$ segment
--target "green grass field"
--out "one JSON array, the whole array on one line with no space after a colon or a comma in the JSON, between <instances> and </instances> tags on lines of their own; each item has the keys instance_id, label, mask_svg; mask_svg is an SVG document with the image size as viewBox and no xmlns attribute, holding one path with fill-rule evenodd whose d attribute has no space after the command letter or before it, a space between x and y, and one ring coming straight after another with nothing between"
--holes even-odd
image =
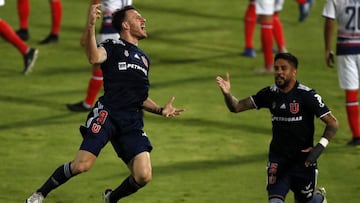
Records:
<instances>
[{"instance_id":1,"label":"green grass field","mask_svg":"<svg viewBox=\"0 0 360 203\"><path fill-rule=\"evenodd\" d=\"M165 104L172 95L176 97L175 105L187 109L181 117L168 119L145 113L145 130L151 139L154 149L152 153L153 180L147 187L120 202L145 203L220 203L267 202L265 169L269 142L271 138L271 127L270 116L268 110L250 111L239 114L230 114L224 104L223 98L215 82L215 77L229 71L231 75L233 93L240 98L249 96L266 85L273 83L273 76L256 76L253 70L262 66L263 62L260 47L259 26L255 36L258 55L256 59L249 59L240 56L243 46L243 17L248 1L228 0L224 1L210 0L191 1L161 0L133 1L147 21L148 39L141 41L139 45L152 58L152 69L150 75L152 86L150 97L160 104ZM65 104L80 101L84 97L91 70L79 41L85 21L89 1L63 1L63 18L59 44L40 46L36 44L50 32L50 10L47 1L31 1L30 45L40 49L39 57L33 72L27 76L22 76L23 60L18 51L4 40L0 39L0 104L1 108L0 133L0 203L22 202L49 177L55 168L73 158L82 139L77 129L86 119L86 113L72 113L66 109ZM339 120L340 128L336 136L319 160L319 185L326 187L328 203L356 203L360 201L360 153L359 148L345 146L351 136L346 119L343 91L338 88L336 69L325 68L322 37L323 21L321 13L324 0L316 0L311 15L304 24L297 22L298 14L296 1L287 1L281 15L286 37L288 50L298 56L300 62L298 78L301 82L316 89ZM92 170L73 179L50 194L45 202L68 203L101 202L101 193L105 188L117 186L129 172L108 145L103 151ZM0 16L17 30L16 0L0 8ZM317 119L316 141L320 136L324 125ZM287 202L293 202L292 192L288 194Z\"/></svg>"}]
</instances>

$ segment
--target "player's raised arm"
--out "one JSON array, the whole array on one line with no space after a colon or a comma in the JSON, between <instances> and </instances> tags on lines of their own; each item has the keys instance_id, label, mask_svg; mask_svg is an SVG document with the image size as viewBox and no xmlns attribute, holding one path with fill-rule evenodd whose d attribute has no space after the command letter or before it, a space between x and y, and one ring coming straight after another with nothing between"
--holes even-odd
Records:
<instances>
[{"instance_id":1,"label":"player's raised arm","mask_svg":"<svg viewBox=\"0 0 360 203\"><path fill-rule=\"evenodd\" d=\"M101 4L94 4L90 6L87 24L87 36L86 40L85 45L86 54L88 59L91 64L97 64L101 63L106 60L106 52L104 48L102 47L97 47L97 44L95 35L95 31L96 23L97 19L101 18Z\"/></svg>"},{"instance_id":2,"label":"player's raised arm","mask_svg":"<svg viewBox=\"0 0 360 203\"><path fill-rule=\"evenodd\" d=\"M223 77L218 76L216 77L216 81L220 89L223 94L225 101L225 102L227 106L230 111L236 113L250 109L256 108L255 107L250 97L240 100L239 100L234 96L231 93L231 88L230 77L229 73L226 73L226 79L221 78Z\"/></svg>"}]
</instances>

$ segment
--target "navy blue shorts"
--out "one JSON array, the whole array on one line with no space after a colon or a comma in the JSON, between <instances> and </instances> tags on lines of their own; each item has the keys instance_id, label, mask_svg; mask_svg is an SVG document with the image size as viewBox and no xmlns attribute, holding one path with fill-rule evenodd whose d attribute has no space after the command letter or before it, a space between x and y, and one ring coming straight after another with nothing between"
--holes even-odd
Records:
<instances>
[{"instance_id":1,"label":"navy blue shorts","mask_svg":"<svg viewBox=\"0 0 360 203\"><path fill-rule=\"evenodd\" d=\"M84 150L90 152L96 156L98 156L103 147L110 141L112 144L114 149L119 157L127 164L138 154L145 151L151 152L152 148L150 141L143 130L143 112L140 110L116 112L111 112L107 109L99 102L97 103L88 116L85 126L80 126L80 131L83 137L83 141L80 147L80 150Z\"/></svg>"},{"instance_id":2,"label":"navy blue shorts","mask_svg":"<svg viewBox=\"0 0 360 203\"><path fill-rule=\"evenodd\" d=\"M267 189L269 198L274 197L279 197L280 196L285 198L289 190L293 191L295 199L302 202L306 202L312 199L313 193L316 186L316 182L318 170L315 166L306 167L301 164L291 164L279 162L269 162L267 166L267 174L268 178L267 183Z\"/></svg>"}]
</instances>

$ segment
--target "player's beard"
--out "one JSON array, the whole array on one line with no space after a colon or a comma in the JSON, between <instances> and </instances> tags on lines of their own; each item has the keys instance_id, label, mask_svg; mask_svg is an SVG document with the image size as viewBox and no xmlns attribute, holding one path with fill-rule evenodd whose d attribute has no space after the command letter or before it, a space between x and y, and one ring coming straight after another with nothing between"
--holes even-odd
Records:
<instances>
[{"instance_id":1,"label":"player's beard","mask_svg":"<svg viewBox=\"0 0 360 203\"><path fill-rule=\"evenodd\" d=\"M286 79L280 76L276 76L278 77L275 77L275 83L278 88L283 89L287 87L289 85L290 81L291 80L286 80Z\"/></svg>"}]
</instances>

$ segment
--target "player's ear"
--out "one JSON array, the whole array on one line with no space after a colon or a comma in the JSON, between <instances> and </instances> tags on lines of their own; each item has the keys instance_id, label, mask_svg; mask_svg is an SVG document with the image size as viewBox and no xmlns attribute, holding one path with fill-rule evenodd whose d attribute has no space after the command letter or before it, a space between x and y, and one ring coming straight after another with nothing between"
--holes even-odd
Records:
<instances>
[{"instance_id":1,"label":"player's ear","mask_svg":"<svg viewBox=\"0 0 360 203\"><path fill-rule=\"evenodd\" d=\"M123 21L125 22L122 22L122 26L123 30L128 30L130 27L129 23L127 21Z\"/></svg>"},{"instance_id":2,"label":"player's ear","mask_svg":"<svg viewBox=\"0 0 360 203\"><path fill-rule=\"evenodd\" d=\"M293 72L294 76L296 76L298 71L296 67L295 69L293 66Z\"/></svg>"}]
</instances>

